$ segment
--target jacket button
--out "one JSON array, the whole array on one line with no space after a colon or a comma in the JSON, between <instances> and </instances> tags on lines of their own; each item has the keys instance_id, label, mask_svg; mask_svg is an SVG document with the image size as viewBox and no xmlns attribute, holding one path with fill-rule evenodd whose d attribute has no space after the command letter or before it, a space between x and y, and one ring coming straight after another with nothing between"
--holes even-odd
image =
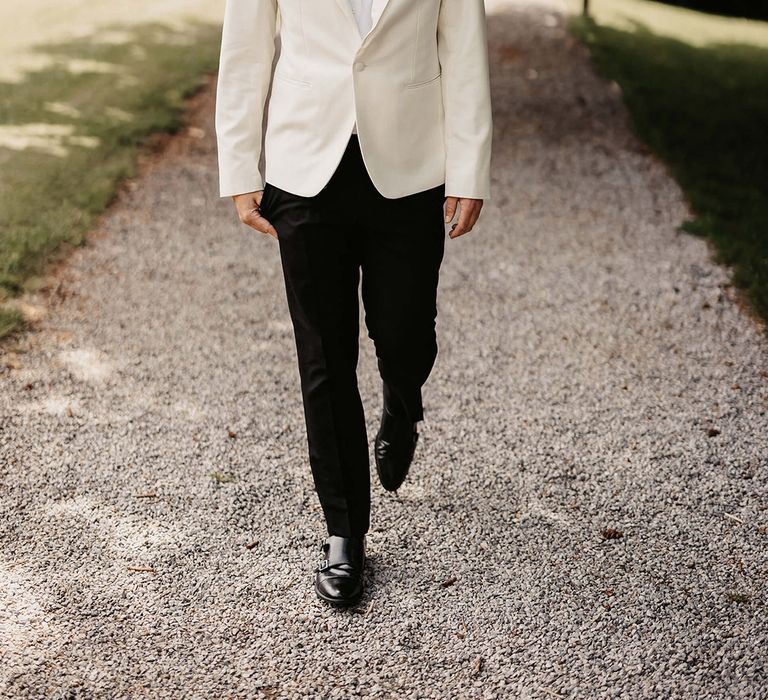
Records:
<instances>
[{"instance_id":1,"label":"jacket button","mask_svg":"<svg viewBox=\"0 0 768 700\"><path fill-rule=\"evenodd\" d=\"M360 71L364 70L365 66L365 63L361 61L358 61L354 63L354 68L356 71Z\"/></svg>"}]
</instances>

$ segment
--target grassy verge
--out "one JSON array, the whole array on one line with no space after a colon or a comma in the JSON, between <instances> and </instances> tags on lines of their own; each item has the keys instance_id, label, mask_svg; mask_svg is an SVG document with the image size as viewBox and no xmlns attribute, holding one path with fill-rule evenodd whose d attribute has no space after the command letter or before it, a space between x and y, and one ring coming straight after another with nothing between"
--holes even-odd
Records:
<instances>
[{"instance_id":1,"label":"grassy verge","mask_svg":"<svg viewBox=\"0 0 768 700\"><path fill-rule=\"evenodd\" d=\"M743 290L759 314L768 321L768 127L768 48L740 43L721 43L698 46L676 38L658 35L636 21L632 29L604 25L592 18L573 17L570 30L587 45L600 71L620 84L638 135L663 158L687 195L696 216L682 225L687 232L708 237L715 244L719 261L733 267L735 284Z\"/></svg>"},{"instance_id":2,"label":"grassy verge","mask_svg":"<svg viewBox=\"0 0 768 700\"><path fill-rule=\"evenodd\" d=\"M196 22L180 30L156 24L114 28L129 35L127 43L102 43L88 38L39 48L54 59L51 67L28 74L21 83L0 83L0 338L21 327L22 316L5 302L27 289L38 286L48 264L64 256L71 247L81 245L88 230L113 197L120 180L135 173L137 151L151 133L176 131L182 124L183 100L202 85L206 74L216 70L221 28Z\"/></svg>"}]
</instances>

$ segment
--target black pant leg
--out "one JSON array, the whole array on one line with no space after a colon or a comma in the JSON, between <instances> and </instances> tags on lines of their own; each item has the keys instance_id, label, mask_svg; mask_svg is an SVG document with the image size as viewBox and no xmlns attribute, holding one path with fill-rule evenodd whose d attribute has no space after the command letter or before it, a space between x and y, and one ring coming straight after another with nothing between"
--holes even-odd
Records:
<instances>
[{"instance_id":1,"label":"black pant leg","mask_svg":"<svg viewBox=\"0 0 768 700\"><path fill-rule=\"evenodd\" d=\"M344 166L343 162L328 187L314 197L302 197L272 186L264 214L277 229L286 294L294 331L306 427L310 466L329 534L348 536L366 534L370 523L370 483L369 452L363 405L359 394L356 373L359 349L359 238L344 195Z\"/></svg>"},{"instance_id":2,"label":"black pant leg","mask_svg":"<svg viewBox=\"0 0 768 700\"><path fill-rule=\"evenodd\" d=\"M445 184L400 198L388 199L378 193L362 165L362 159L355 159L360 171L359 178L367 183L362 227L362 294L369 337L374 341L380 375L384 383L384 395L396 394L414 422L424 419L421 388L431 373L438 351L436 333L437 299L440 266L443 258L446 235L443 206L445 199Z\"/></svg>"}]
</instances>

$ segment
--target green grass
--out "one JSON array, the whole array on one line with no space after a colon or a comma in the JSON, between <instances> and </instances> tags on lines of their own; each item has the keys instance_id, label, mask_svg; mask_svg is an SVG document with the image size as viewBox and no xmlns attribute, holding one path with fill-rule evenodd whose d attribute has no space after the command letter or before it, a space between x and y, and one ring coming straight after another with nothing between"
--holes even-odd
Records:
<instances>
[{"instance_id":1,"label":"green grass","mask_svg":"<svg viewBox=\"0 0 768 700\"><path fill-rule=\"evenodd\" d=\"M177 131L182 124L183 101L203 84L206 74L216 70L221 28L201 23L188 24L182 32L155 23L124 28L133 38L126 44L109 44L83 39L37 48L55 59L51 67L28 74L21 83L0 83L0 338L21 327L21 315L1 303L40 282L38 276L44 274L47 266L84 242L84 235L113 198L119 181L134 174L138 150L152 133ZM8 131L23 130L38 123L45 132L42 146L13 149L8 142ZM91 61L94 68L81 73L70 71L71 61ZM48 145L63 149L55 153Z\"/></svg>"},{"instance_id":2,"label":"green grass","mask_svg":"<svg viewBox=\"0 0 768 700\"><path fill-rule=\"evenodd\" d=\"M632 30L602 25L591 18L573 17L570 29L588 46L599 70L620 85L638 135L664 160L683 189L696 216L681 226L690 233L707 237L716 247L718 261L733 267L733 280L764 319L768 320L768 88L768 49L761 45L721 43L698 46L667 36L660 36L636 21Z\"/></svg>"}]
</instances>

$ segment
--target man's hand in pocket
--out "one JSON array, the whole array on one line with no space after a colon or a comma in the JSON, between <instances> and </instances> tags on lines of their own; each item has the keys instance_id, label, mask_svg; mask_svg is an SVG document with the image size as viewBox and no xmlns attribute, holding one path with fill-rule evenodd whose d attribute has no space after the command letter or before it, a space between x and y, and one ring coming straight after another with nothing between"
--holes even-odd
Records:
<instances>
[{"instance_id":1,"label":"man's hand in pocket","mask_svg":"<svg viewBox=\"0 0 768 700\"><path fill-rule=\"evenodd\" d=\"M264 190L260 190L255 192L241 194L233 196L239 219L243 223L260 232L271 236L276 239L278 238L277 231L267 219L261 215L259 208Z\"/></svg>"}]
</instances>

